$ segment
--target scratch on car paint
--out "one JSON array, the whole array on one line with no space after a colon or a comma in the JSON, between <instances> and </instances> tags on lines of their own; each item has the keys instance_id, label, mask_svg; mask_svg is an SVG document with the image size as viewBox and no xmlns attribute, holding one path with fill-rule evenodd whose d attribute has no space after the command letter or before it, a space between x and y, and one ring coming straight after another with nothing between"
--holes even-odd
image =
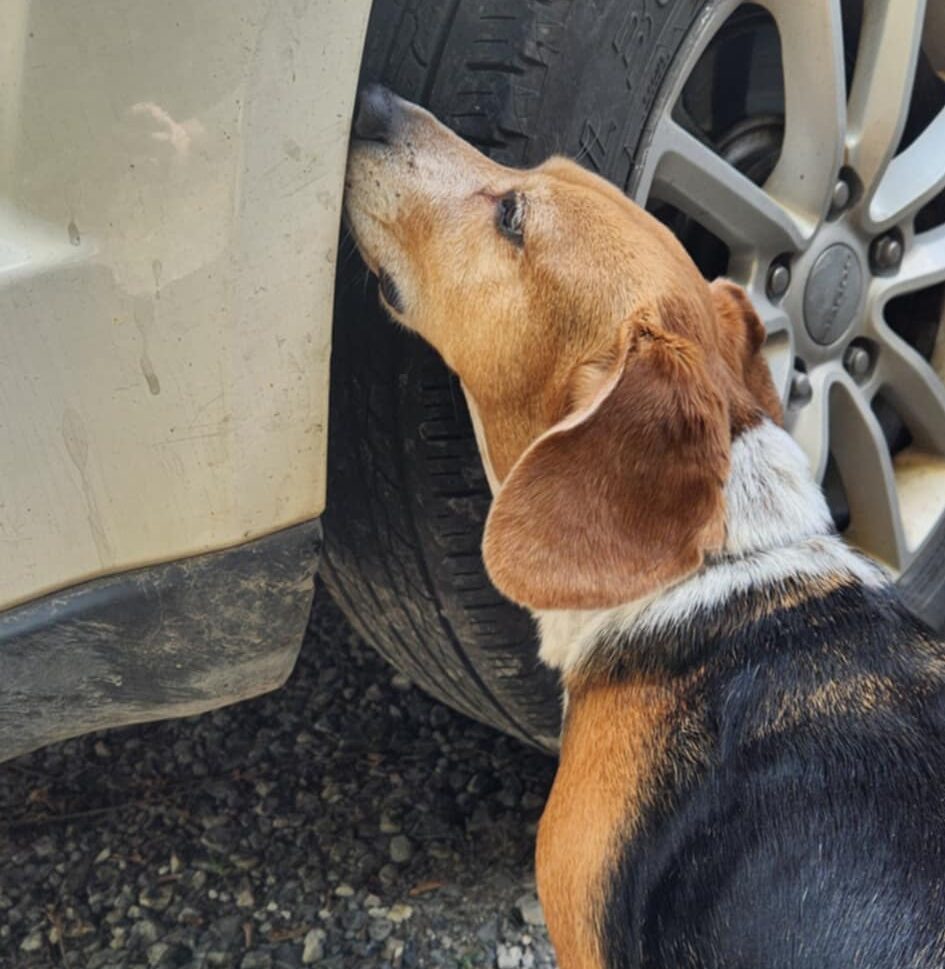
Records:
<instances>
[{"instance_id":1,"label":"scratch on car paint","mask_svg":"<svg viewBox=\"0 0 945 969\"><path fill-rule=\"evenodd\" d=\"M80 414L69 406L63 412L62 435L69 457L79 473L81 488L86 505L89 528L101 563L105 565L110 564L114 559L113 551L107 537L94 491L88 479L88 439L85 426Z\"/></svg>"},{"instance_id":2,"label":"scratch on car paint","mask_svg":"<svg viewBox=\"0 0 945 969\"><path fill-rule=\"evenodd\" d=\"M155 396L161 394L161 385L155 369L149 355L148 327L154 318L154 306L147 296L135 298L134 315L135 322L141 336L142 347L139 362L140 368L145 378L150 393ZM152 267L154 272L156 284L160 281L160 263L156 260ZM154 298L159 298L157 292Z\"/></svg>"},{"instance_id":3,"label":"scratch on car paint","mask_svg":"<svg viewBox=\"0 0 945 969\"><path fill-rule=\"evenodd\" d=\"M140 365L148 386L150 393L155 396L159 395L161 391L160 381L149 358L145 352L140 359Z\"/></svg>"},{"instance_id":4,"label":"scratch on car paint","mask_svg":"<svg viewBox=\"0 0 945 969\"><path fill-rule=\"evenodd\" d=\"M289 198L296 195L317 182L333 174L330 169L326 168L317 170L311 177L305 178L302 182L281 195L281 198Z\"/></svg>"}]
</instances>

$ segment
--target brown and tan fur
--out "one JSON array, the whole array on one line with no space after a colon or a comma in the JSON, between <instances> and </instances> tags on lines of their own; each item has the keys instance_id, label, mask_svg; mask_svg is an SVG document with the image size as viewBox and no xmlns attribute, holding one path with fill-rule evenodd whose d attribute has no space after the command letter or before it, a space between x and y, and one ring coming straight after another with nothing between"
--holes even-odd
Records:
<instances>
[{"instance_id":1,"label":"brown and tan fur","mask_svg":"<svg viewBox=\"0 0 945 969\"><path fill-rule=\"evenodd\" d=\"M655 763L665 758L666 734L676 699L670 684L655 677L642 677L628 688L609 684L570 683L567 728L562 744L561 763L540 823L536 851L536 871L545 912L560 965L596 969L604 966L600 949L601 919L607 885L621 842L633 834L640 806L648 800L648 785Z\"/></svg>"},{"instance_id":2,"label":"brown and tan fur","mask_svg":"<svg viewBox=\"0 0 945 969\"><path fill-rule=\"evenodd\" d=\"M482 548L493 582L511 599L537 610L595 609L646 596L693 572L724 543L724 487L732 437L766 416L780 423L781 407L762 356L763 328L744 293L730 282L707 284L672 234L613 187L559 157L528 171L511 170L487 159L416 107L397 101L398 131L386 141L355 141L348 173L348 220L368 265L395 280L404 304L393 316L429 341L461 379L480 431L483 456L497 489ZM657 675L643 675L619 685L575 679L570 685L560 768L539 832L537 866L540 893L562 969L599 969L603 884L641 809L653 796L651 780L664 765L668 717L678 702L672 686ZM496 204L510 191L525 197L525 243L518 246L496 230Z\"/></svg>"}]
</instances>

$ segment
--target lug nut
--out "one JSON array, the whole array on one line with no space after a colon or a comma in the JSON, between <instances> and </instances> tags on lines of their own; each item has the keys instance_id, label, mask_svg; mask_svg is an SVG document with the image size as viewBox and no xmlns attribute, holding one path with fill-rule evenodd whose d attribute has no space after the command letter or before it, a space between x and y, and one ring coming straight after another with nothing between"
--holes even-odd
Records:
<instances>
[{"instance_id":1,"label":"lug nut","mask_svg":"<svg viewBox=\"0 0 945 969\"><path fill-rule=\"evenodd\" d=\"M831 198L831 214L834 215L838 214L846 208L850 201L852 194L849 183L844 179L840 178L836 183Z\"/></svg>"},{"instance_id":2,"label":"lug nut","mask_svg":"<svg viewBox=\"0 0 945 969\"><path fill-rule=\"evenodd\" d=\"M849 346L846 351L843 358L843 363L845 368L851 376L859 379L865 377L869 372L871 365L871 356L868 350L861 346Z\"/></svg>"},{"instance_id":3,"label":"lug nut","mask_svg":"<svg viewBox=\"0 0 945 969\"><path fill-rule=\"evenodd\" d=\"M897 269L903 256L903 247L901 242L895 235L886 235L874 241L871 252L871 260L875 272L886 272Z\"/></svg>"},{"instance_id":4,"label":"lug nut","mask_svg":"<svg viewBox=\"0 0 945 969\"><path fill-rule=\"evenodd\" d=\"M789 406L794 409L799 409L810 403L813 395L812 385L808 374L799 370L795 370L792 377L789 395Z\"/></svg>"},{"instance_id":5,"label":"lug nut","mask_svg":"<svg viewBox=\"0 0 945 969\"><path fill-rule=\"evenodd\" d=\"M767 280L767 291L769 298L776 299L782 297L788 290L791 280L791 273L789 267L781 263L774 263L769 270Z\"/></svg>"}]
</instances>

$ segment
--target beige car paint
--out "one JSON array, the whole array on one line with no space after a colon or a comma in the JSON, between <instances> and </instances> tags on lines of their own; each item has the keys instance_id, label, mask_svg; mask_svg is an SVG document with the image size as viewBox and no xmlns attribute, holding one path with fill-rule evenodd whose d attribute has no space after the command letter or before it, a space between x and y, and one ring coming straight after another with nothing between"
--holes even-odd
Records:
<instances>
[{"instance_id":1,"label":"beige car paint","mask_svg":"<svg viewBox=\"0 0 945 969\"><path fill-rule=\"evenodd\" d=\"M0 609L105 574L231 546L319 515L324 504L331 305L348 132L370 0L231 0L227 2L6 0L0 7Z\"/></svg>"}]
</instances>

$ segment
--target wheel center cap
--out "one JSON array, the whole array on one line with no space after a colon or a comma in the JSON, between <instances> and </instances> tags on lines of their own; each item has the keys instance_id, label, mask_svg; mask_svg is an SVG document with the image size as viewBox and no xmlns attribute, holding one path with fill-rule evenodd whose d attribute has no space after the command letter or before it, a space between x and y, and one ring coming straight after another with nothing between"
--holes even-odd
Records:
<instances>
[{"instance_id":1,"label":"wheel center cap","mask_svg":"<svg viewBox=\"0 0 945 969\"><path fill-rule=\"evenodd\" d=\"M804 315L806 327L812 339L822 345L832 344L844 334L856 317L860 302L863 285L863 273L859 258L853 249L842 243L836 243L823 251L814 264L808 278L804 295Z\"/></svg>"}]
</instances>

